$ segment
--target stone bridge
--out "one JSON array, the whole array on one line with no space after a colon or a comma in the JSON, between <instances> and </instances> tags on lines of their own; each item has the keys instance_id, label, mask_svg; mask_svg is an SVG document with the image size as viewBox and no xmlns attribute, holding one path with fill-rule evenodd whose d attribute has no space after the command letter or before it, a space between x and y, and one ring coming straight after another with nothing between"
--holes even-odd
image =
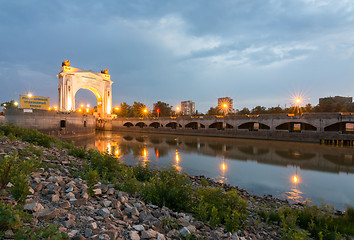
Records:
<instances>
[{"instance_id":1,"label":"stone bridge","mask_svg":"<svg viewBox=\"0 0 354 240\"><path fill-rule=\"evenodd\" d=\"M297 116L286 114L249 115L241 116L203 116L195 117L193 116L149 118L117 118L112 121L112 126L113 130L120 130L158 132L193 133L192 135L203 135L237 137L269 139L280 140L294 140L303 141L304 136L312 142L319 140L348 140L351 146L354 138L354 113L313 113L311 114L304 114Z\"/></svg>"}]
</instances>

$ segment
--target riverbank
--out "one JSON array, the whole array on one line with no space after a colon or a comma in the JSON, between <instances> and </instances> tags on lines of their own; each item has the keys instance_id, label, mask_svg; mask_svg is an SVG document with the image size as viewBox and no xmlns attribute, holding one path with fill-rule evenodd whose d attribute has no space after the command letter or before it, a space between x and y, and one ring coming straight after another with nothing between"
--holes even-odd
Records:
<instances>
[{"instance_id":1,"label":"riverbank","mask_svg":"<svg viewBox=\"0 0 354 240\"><path fill-rule=\"evenodd\" d=\"M249 194L244 190L234 191L238 188L214 182L201 176L195 177L181 175L172 170L164 170L156 171L144 166L134 167L124 166L111 156L94 151L88 152L82 149L67 145L63 147L53 146L48 148L41 146L32 146L28 143L16 140L11 137L2 137L0 144L1 158L17 153L20 159L39 158L43 164L32 173L29 179L30 187L30 193L23 208L33 215L33 221L25 224L30 227L40 226L45 227L55 223L59 231L75 239L227 239L281 239L294 233L306 236L307 232L296 225L291 225L286 217L301 213L307 207L297 204L292 204L266 196L259 197ZM185 197L174 203L180 209L190 210L187 205L195 206L193 212L171 210L167 195L175 193L169 197ZM229 201L235 201L230 215L226 216L228 212L221 212L222 207L229 206ZM156 198L160 194L165 197L162 205L148 203L149 196L152 201L159 202ZM16 233L16 228L5 230L6 237L11 238ZM16 204L15 200L9 194L6 198L9 204ZM164 192L158 192L156 186L162 187L171 186ZM181 189L185 190L195 199L189 199ZM336 217L330 213L334 219L346 219L342 216ZM7 191L11 193L11 184L7 184ZM214 213L207 216L201 213ZM90 171L86 168L90 163ZM113 179L118 179L113 185ZM233 198L225 200L228 196ZM123 178L116 173L122 174Z\"/></svg>"}]
</instances>

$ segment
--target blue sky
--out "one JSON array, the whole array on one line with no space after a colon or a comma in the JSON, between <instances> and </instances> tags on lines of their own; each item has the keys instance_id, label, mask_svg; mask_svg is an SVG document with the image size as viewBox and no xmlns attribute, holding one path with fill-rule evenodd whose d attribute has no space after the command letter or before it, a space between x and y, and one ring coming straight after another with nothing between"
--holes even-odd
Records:
<instances>
[{"instance_id":1,"label":"blue sky","mask_svg":"<svg viewBox=\"0 0 354 240\"><path fill-rule=\"evenodd\" d=\"M152 107L152 103L160 100L175 106L185 99L194 101L198 110L205 113L211 106L216 106L218 97L230 96L234 99L234 108L253 107L257 105L272 106L291 104L291 95L301 91L305 96L305 103L318 104L318 97L341 95L353 96L354 82L354 1L348 0L218 0L197 0L161 1L157 0L123 1L112 0L100 1L94 0L70 1L0 0L0 102L16 99L28 91L38 96L49 96L52 105L57 103L58 74L63 60L69 59L73 67L97 71L108 67L113 81L113 103L117 105L124 101L131 105L135 101L140 101ZM78 102L87 102L95 106L95 96L87 90L80 90L77 95Z\"/></svg>"}]
</instances>

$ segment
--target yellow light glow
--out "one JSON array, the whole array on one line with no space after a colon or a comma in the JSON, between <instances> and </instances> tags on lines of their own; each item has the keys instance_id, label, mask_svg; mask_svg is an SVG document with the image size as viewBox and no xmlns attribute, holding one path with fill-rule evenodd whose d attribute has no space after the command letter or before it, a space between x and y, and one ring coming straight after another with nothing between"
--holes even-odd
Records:
<instances>
[{"instance_id":1,"label":"yellow light glow","mask_svg":"<svg viewBox=\"0 0 354 240\"><path fill-rule=\"evenodd\" d=\"M227 104L223 104L223 107L226 108L229 106Z\"/></svg>"},{"instance_id":2,"label":"yellow light glow","mask_svg":"<svg viewBox=\"0 0 354 240\"><path fill-rule=\"evenodd\" d=\"M227 167L225 163L222 163L221 168L222 170L226 170Z\"/></svg>"},{"instance_id":3,"label":"yellow light glow","mask_svg":"<svg viewBox=\"0 0 354 240\"><path fill-rule=\"evenodd\" d=\"M52 107L55 109L53 110L57 110L57 106Z\"/></svg>"},{"instance_id":4,"label":"yellow light glow","mask_svg":"<svg viewBox=\"0 0 354 240\"><path fill-rule=\"evenodd\" d=\"M119 111L121 109L118 107L113 108L117 111Z\"/></svg>"},{"instance_id":5,"label":"yellow light glow","mask_svg":"<svg viewBox=\"0 0 354 240\"><path fill-rule=\"evenodd\" d=\"M297 175L294 175L292 179L292 180L294 183L298 183L299 181L299 179Z\"/></svg>"},{"instance_id":6,"label":"yellow light glow","mask_svg":"<svg viewBox=\"0 0 354 240\"><path fill-rule=\"evenodd\" d=\"M82 112L82 109L78 109L78 112Z\"/></svg>"},{"instance_id":7,"label":"yellow light glow","mask_svg":"<svg viewBox=\"0 0 354 240\"><path fill-rule=\"evenodd\" d=\"M81 104L80 107L83 108L84 108L84 104Z\"/></svg>"},{"instance_id":8,"label":"yellow light glow","mask_svg":"<svg viewBox=\"0 0 354 240\"><path fill-rule=\"evenodd\" d=\"M51 111L51 108L49 106L48 110Z\"/></svg>"},{"instance_id":9,"label":"yellow light glow","mask_svg":"<svg viewBox=\"0 0 354 240\"><path fill-rule=\"evenodd\" d=\"M300 97L299 99L298 97L296 100L297 103L300 103L301 101Z\"/></svg>"},{"instance_id":10,"label":"yellow light glow","mask_svg":"<svg viewBox=\"0 0 354 240\"><path fill-rule=\"evenodd\" d=\"M87 104L87 108L91 107L89 106L91 105Z\"/></svg>"},{"instance_id":11,"label":"yellow light glow","mask_svg":"<svg viewBox=\"0 0 354 240\"><path fill-rule=\"evenodd\" d=\"M87 114L89 112L89 108L87 108L86 110Z\"/></svg>"},{"instance_id":12,"label":"yellow light glow","mask_svg":"<svg viewBox=\"0 0 354 240\"><path fill-rule=\"evenodd\" d=\"M29 92L27 96L30 98L32 97L32 94L30 93Z\"/></svg>"},{"instance_id":13,"label":"yellow light glow","mask_svg":"<svg viewBox=\"0 0 354 240\"><path fill-rule=\"evenodd\" d=\"M180 153L176 152L175 159L177 163L178 163L180 159L179 154Z\"/></svg>"},{"instance_id":14,"label":"yellow light glow","mask_svg":"<svg viewBox=\"0 0 354 240\"><path fill-rule=\"evenodd\" d=\"M114 154L116 155L114 156L119 156L119 149L116 149Z\"/></svg>"},{"instance_id":15,"label":"yellow light glow","mask_svg":"<svg viewBox=\"0 0 354 240\"><path fill-rule=\"evenodd\" d=\"M145 113L149 112L148 111L146 108L142 111Z\"/></svg>"},{"instance_id":16,"label":"yellow light glow","mask_svg":"<svg viewBox=\"0 0 354 240\"><path fill-rule=\"evenodd\" d=\"M176 111L179 112L180 111L180 107L176 107Z\"/></svg>"},{"instance_id":17,"label":"yellow light glow","mask_svg":"<svg viewBox=\"0 0 354 240\"><path fill-rule=\"evenodd\" d=\"M145 149L143 149L143 157L145 157L146 158L148 154L147 150Z\"/></svg>"},{"instance_id":18,"label":"yellow light glow","mask_svg":"<svg viewBox=\"0 0 354 240\"><path fill-rule=\"evenodd\" d=\"M15 104L13 105L18 106L18 102L17 101L13 103Z\"/></svg>"}]
</instances>

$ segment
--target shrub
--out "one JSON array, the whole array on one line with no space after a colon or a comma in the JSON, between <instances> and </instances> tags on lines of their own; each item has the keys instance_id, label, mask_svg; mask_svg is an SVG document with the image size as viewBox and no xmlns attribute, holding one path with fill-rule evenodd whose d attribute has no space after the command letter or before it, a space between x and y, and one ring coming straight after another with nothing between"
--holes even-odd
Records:
<instances>
[{"instance_id":1,"label":"shrub","mask_svg":"<svg viewBox=\"0 0 354 240\"><path fill-rule=\"evenodd\" d=\"M354 222L354 207L348 207L346 211L345 215L348 219L349 221Z\"/></svg>"},{"instance_id":2,"label":"shrub","mask_svg":"<svg viewBox=\"0 0 354 240\"><path fill-rule=\"evenodd\" d=\"M246 211L246 201L241 198L236 190L225 192L220 188L200 187L198 193L196 197L197 199L194 205L193 211L198 219L205 222L208 221L210 222L211 226L215 227L220 224L225 224L226 229L231 232L238 230L242 227L243 223L247 216Z\"/></svg>"},{"instance_id":3,"label":"shrub","mask_svg":"<svg viewBox=\"0 0 354 240\"><path fill-rule=\"evenodd\" d=\"M10 181L14 185L11 189L11 194L12 192L14 198L20 203L24 203L25 199L29 192L29 187L27 181L30 173L34 171L40 164L40 159L31 157L23 159L20 159L17 153L14 153L10 155L5 157L0 155L0 177L1 181L0 188L0 192Z\"/></svg>"},{"instance_id":4,"label":"shrub","mask_svg":"<svg viewBox=\"0 0 354 240\"><path fill-rule=\"evenodd\" d=\"M179 173L177 169L172 166L168 167L169 168L164 168L153 177L152 176L151 181L146 183L146 185L142 191L142 194L145 201L148 201L161 207L164 206L177 210L185 210L189 209L191 201L191 195L192 191L189 184L190 180L187 175Z\"/></svg>"},{"instance_id":5,"label":"shrub","mask_svg":"<svg viewBox=\"0 0 354 240\"><path fill-rule=\"evenodd\" d=\"M18 205L19 206L13 206L5 204L0 202L0 238L3 238L7 230L12 230L15 235L14 238L17 239L29 239L33 240L38 239L68 239L67 234L59 232L58 227L54 225L50 225L45 228L38 227L32 228L25 226L24 227L24 223L29 223L31 219L31 215L24 212L22 206Z\"/></svg>"},{"instance_id":6,"label":"shrub","mask_svg":"<svg viewBox=\"0 0 354 240\"><path fill-rule=\"evenodd\" d=\"M87 180L88 189L88 193L91 197L92 196L94 195L94 191L93 190L94 186L97 182L99 178L99 175L96 170L91 170L93 169L89 170L85 177Z\"/></svg>"},{"instance_id":7,"label":"shrub","mask_svg":"<svg viewBox=\"0 0 354 240\"><path fill-rule=\"evenodd\" d=\"M135 178L139 181L143 182L148 181L157 173L151 168L149 163L146 163L144 167L140 161L138 165L138 166L133 167L133 174Z\"/></svg>"}]
</instances>

